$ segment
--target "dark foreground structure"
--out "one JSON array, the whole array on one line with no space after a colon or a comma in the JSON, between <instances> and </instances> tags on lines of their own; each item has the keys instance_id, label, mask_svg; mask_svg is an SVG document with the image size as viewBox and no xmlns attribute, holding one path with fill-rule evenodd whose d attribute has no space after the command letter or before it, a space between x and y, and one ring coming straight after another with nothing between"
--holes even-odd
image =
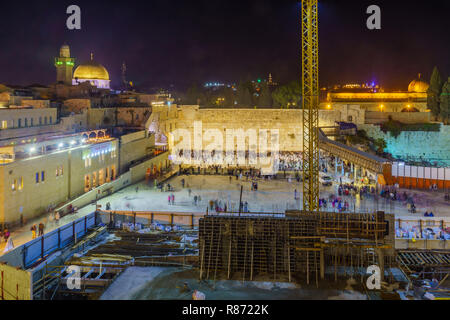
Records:
<instances>
[{"instance_id":1,"label":"dark foreground structure","mask_svg":"<svg viewBox=\"0 0 450 320\"><path fill-rule=\"evenodd\" d=\"M343 272L348 275L366 275L368 266L376 265L381 269L381 281L392 282L395 276L391 269L396 267L394 215L378 212L373 214L339 213L322 213L316 214L297 212L287 212L285 216L252 215L242 216L206 216L199 221L199 257L200 279L226 279L282 281L295 279L297 281L306 280L308 285L312 279L318 285L319 280L329 276L336 278Z\"/></svg>"}]
</instances>

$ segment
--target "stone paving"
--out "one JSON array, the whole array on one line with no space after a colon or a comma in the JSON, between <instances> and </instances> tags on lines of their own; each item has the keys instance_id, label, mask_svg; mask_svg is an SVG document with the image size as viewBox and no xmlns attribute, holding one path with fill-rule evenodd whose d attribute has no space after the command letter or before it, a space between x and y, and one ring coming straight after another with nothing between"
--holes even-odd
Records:
<instances>
[{"instance_id":1,"label":"stone paving","mask_svg":"<svg viewBox=\"0 0 450 320\"><path fill-rule=\"evenodd\" d=\"M220 200L227 203L228 210L238 211L240 186L243 186L242 202L248 202L249 212L283 212L287 209L300 209L302 205L301 184L294 179L258 180L258 191L251 191L251 181L246 181L245 177L241 180L234 177L210 175L175 176L168 181L174 188L174 192L163 192L143 182L128 187L98 201L104 209L108 201L111 205L111 210L162 211L185 212L205 212L209 200ZM382 210L389 213L394 212L398 217L416 219L423 219L423 214L426 210L433 211L435 217L450 217L450 203L444 201L444 193L424 191L400 189L398 193L404 193L413 194L418 213L412 214L406 209L406 204L400 201L392 201L379 197L377 202L372 195L360 199L358 194L355 199L350 196L342 198L350 203L350 211L363 212L372 212L376 210ZM49 219L49 215L45 215L32 221L28 221L24 226L11 232L12 239L16 247L31 240L32 236L30 229L33 224L37 225L42 221L45 225L45 233L52 231L58 227L69 223L94 211L95 205L88 205L79 209L77 213L67 215L61 218L58 224ZM337 183L332 186L322 188L321 197L327 198L331 194L337 194ZM168 196L173 193L175 197L175 205L168 204ZM194 195L201 196L201 201L196 206L194 203ZM294 192L297 188L299 198L294 201ZM0 255L3 254L4 242L2 242L0 248ZM186 184L184 189L181 185L181 181L184 177ZM332 211L330 205L328 211Z\"/></svg>"}]
</instances>

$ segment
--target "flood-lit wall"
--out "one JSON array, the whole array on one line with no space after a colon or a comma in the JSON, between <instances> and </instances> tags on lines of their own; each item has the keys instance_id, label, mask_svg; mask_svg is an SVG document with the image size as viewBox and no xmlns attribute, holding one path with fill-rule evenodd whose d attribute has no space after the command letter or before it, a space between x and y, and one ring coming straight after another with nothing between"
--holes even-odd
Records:
<instances>
[{"instance_id":1,"label":"flood-lit wall","mask_svg":"<svg viewBox=\"0 0 450 320\"><path fill-rule=\"evenodd\" d=\"M150 123L151 123L150 129L167 135L177 129L188 129L193 136L194 122L200 122L202 127L203 135L207 129L217 129L225 134L226 129L242 129L244 130L253 129L257 131L261 129L274 130L279 130L280 151L302 151L302 110L296 109L214 109L199 108L199 106L171 106L173 107L154 108ZM346 121L346 114L339 110L319 110L319 126L331 126L336 125L336 121ZM354 121L358 123L357 113L352 113Z\"/></svg>"},{"instance_id":2,"label":"flood-lit wall","mask_svg":"<svg viewBox=\"0 0 450 320\"><path fill-rule=\"evenodd\" d=\"M389 132L383 133L378 126L370 125L359 125L358 129L364 129L370 137L377 138L383 138L387 144L385 151L391 153L394 157L405 160L419 161L424 160L434 163L435 161L440 165L450 166L450 126L441 125L440 131L432 132L434 131L402 131L398 137L393 137Z\"/></svg>"}]
</instances>

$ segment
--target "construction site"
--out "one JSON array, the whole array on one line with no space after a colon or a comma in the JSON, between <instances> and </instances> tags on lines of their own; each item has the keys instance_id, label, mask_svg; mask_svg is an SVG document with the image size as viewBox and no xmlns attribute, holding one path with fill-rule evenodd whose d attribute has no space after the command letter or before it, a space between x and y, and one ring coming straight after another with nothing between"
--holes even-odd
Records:
<instances>
[{"instance_id":1,"label":"construction site","mask_svg":"<svg viewBox=\"0 0 450 320\"><path fill-rule=\"evenodd\" d=\"M338 213L308 213L290 210L284 214L248 213L206 214L199 218L192 214L182 213L128 212L96 210L85 231L75 223L75 235L69 235L66 242L63 230L58 231L60 246L51 246L51 236L45 240L43 249L39 240L32 246L20 247L8 257L10 261L18 260L19 268L11 263L1 265L3 281L1 290L3 299L65 300L70 299L110 300L151 299L192 299L194 292L200 291L209 299L422 299L426 294L444 298L450 295L448 277L450 266L450 250L396 249L395 222L394 215L381 212L370 214ZM378 282L368 279L374 274L379 277ZM379 268L378 273L373 273L374 266Z\"/></svg>"},{"instance_id":2,"label":"construction site","mask_svg":"<svg viewBox=\"0 0 450 320\"><path fill-rule=\"evenodd\" d=\"M330 140L319 127L318 116L319 94L318 65L318 0L306 0L301 2L302 46L302 121L303 143L302 176L302 211L286 209L281 212L243 212L242 188L237 211L211 212L207 209L196 212L156 211L150 205L145 211L131 210L105 210L95 201L94 212L16 248L1 258L1 299L55 300L68 299L112 300L118 299L195 299L199 291L208 299L372 299L401 300L450 298L450 251L445 243L443 248L438 240L430 240L430 247L418 248L408 241L406 246L395 236L401 221L395 217L395 212L325 212L319 209L319 148L379 174L386 173L388 165L384 159ZM420 234L426 228L420 220Z\"/></svg>"},{"instance_id":3,"label":"construction site","mask_svg":"<svg viewBox=\"0 0 450 320\"><path fill-rule=\"evenodd\" d=\"M303 280L309 285L311 281L316 284L333 270L335 281L343 269L347 275L365 275L367 269L371 264L380 266L382 279L385 271L391 281L395 279L390 269L395 266L395 255L393 231L393 216L381 212L374 214L346 214L324 213L317 214L288 212L284 218L268 217L224 217L218 216L206 217L199 222L200 279L238 279L251 281L255 278L277 281Z\"/></svg>"}]
</instances>

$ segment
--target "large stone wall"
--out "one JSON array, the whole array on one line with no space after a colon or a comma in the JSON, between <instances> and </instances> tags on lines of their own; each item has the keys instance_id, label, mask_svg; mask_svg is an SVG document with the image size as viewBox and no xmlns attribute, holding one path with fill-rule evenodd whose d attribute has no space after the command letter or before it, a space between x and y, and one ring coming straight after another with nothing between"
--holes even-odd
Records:
<instances>
[{"instance_id":1,"label":"large stone wall","mask_svg":"<svg viewBox=\"0 0 450 320\"><path fill-rule=\"evenodd\" d=\"M169 107L154 107L152 115L147 123L149 130L156 133L157 143L162 133L167 136L176 129L186 129L190 131L193 139L194 122L201 122L203 135L207 129L216 129L225 133L225 129L241 129L245 130L252 129L279 129L279 135L280 151L302 151L302 110L295 109L208 109L197 106L181 106L173 105ZM351 121L357 124L360 129L365 129L369 135L375 138L383 138L387 143L386 151L401 159L435 161L441 164L450 165L450 126L442 126L440 132L402 132L400 136L395 138L388 133L384 134L377 125L365 124L369 118L374 116L384 118L384 114L380 112L368 112L355 105L343 105L338 107L334 107L330 110L323 109L319 110L319 126L334 126L336 121ZM429 117L429 113L385 113L404 122L425 122Z\"/></svg>"},{"instance_id":2,"label":"large stone wall","mask_svg":"<svg viewBox=\"0 0 450 320\"><path fill-rule=\"evenodd\" d=\"M111 107L109 108L97 108L89 109L88 118L89 128L102 128L110 126L115 125L116 117L117 115L117 125L120 126L143 127L151 113L152 107Z\"/></svg>"},{"instance_id":3,"label":"large stone wall","mask_svg":"<svg viewBox=\"0 0 450 320\"><path fill-rule=\"evenodd\" d=\"M140 160L149 156L154 146L154 135L146 136L144 130L122 136L120 140L120 166L119 164L120 171L118 172L122 173L126 172L135 162Z\"/></svg>"},{"instance_id":4,"label":"large stone wall","mask_svg":"<svg viewBox=\"0 0 450 320\"><path fill-rule=\"evenodd\" d=\"M230 129L256 129L279 130L280 151L298 151L302 150L302 110L296 109L204 109L197 106L175 106L171 108L166 107L160 110L155 108L152 117L152 125L149 130L161 131L165 136L177 129L186 129L190 131L192 136L194 129L194 122L201 122L203 134L207 129L217 129L225 134L225 130ZM319 115L319 126L331 126L335 125L335 121L341 121L341 112L338 110L320 110Z\"/></svg>"},{"instance_id":5,"label":"large stone wall","mask_svg":"<svg viewBox=\"0 0 450 320\"><path fill-rule=\"evenodd\" d=\"M450 126L442 125L440 132L410 131L404 131L396 138L389 133L383 133L378 126L372 125L359 125L358 128L365 130L370 137L375 138L381 138L385 140L387 144L385 151L391 153L394 157L406 160L419 161L424 160L432 162L436 162L440 165L450 166Z\"/></svg>"},{"instance_id":6,"label":"large stone wall","mask_svg":"<svg viewBox=\"0 0 450 320\"><path fill-rule=\"evenodd\" d=\"M360 101L338 101L326 102L322 104L330 104L333 109L339 107L348 105L351 106L355 106L360 109L373 112L377 112L380 111L380 105L383 105L383 112L401 112L406 109L408 105L412 108L414 108L421 112L426 112L427 109L426 98L424 102L410 101L397 102L387 101L383 102L379 101L378 102Z\"/></svg>"},{"instance_id":7,"label":"large stone wall","mask_svg":"<svg viewBox=\"0 0 450 320\"><path fill-rule=\"evenodd\" d=\"M408 124L421 123L430 123L431 112L381 112L365 111L365 124L378 124L386 122L391 118L396 121Z\"/></svg>"}]
</instances>

